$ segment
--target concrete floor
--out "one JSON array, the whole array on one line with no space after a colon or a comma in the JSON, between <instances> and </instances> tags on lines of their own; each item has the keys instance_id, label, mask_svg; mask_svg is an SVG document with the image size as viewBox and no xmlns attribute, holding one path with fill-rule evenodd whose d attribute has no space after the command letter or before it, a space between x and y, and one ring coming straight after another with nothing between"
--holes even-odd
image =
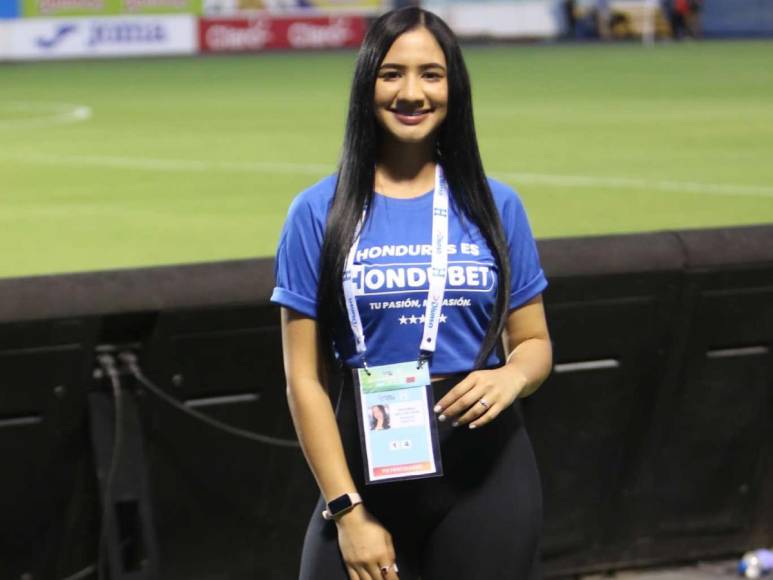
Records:
<instances>
[{"instance_id":1,"label":"concrete floor","mask_svg":"<svg viewBox=\"0 0 773 580\"><path fill-rule=\"evenodd\" d=\"M744 577L737 573L738 560L725 560L721 561L703 562L690 566L662 568L642 570L619 571L611 575L603 574L585 575L578 577L578 580L694 580L737 580Z\"/></svg>"}]
</instances>

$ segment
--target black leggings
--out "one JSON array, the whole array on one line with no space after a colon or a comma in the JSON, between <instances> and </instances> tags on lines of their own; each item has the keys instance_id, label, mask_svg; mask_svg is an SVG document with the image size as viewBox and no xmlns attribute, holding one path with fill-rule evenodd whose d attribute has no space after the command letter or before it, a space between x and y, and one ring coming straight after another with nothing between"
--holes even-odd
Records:
<instances>
[{"instance_id":1,"label":"black leggings","mask_svg":"<svg viewBox=\"0 0 773 580\"><path fill-rule=\"evenodd\" d=\"M488 424L471 431L466 425L453 428L448 421L438 423L444 476L365 485L351 378L344 382L336 409L337 421L350 471L367 510L377 518L392 535L401 580L541 580L540 541L542 522L542 500L540 482L530 441L524 426L519 399ZM299 580L349 580L338 545L336 524L320 517L325 504L320 496L306 531ZM461 377L433 382L435 401L439 400Z\"/></svg>"}]
</instances>

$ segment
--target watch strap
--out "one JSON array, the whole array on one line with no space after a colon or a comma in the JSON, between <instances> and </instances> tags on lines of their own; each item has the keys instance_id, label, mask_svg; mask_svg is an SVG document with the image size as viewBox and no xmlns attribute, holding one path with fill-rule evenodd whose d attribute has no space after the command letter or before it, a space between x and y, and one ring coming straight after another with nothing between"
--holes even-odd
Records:
<instances>
[{"instance_id":1,"label":"watch strap","mask_svg":"<svg viewBox=\"0 0 773 580\"><path fill-rule=\"evenodd\" d=\"M326 509L322 511L323 518L327 520L331 520L347 512L360 503L362 503L362 497L357 493L345 493L327 503Z\"/></svg>"}]
</instances>

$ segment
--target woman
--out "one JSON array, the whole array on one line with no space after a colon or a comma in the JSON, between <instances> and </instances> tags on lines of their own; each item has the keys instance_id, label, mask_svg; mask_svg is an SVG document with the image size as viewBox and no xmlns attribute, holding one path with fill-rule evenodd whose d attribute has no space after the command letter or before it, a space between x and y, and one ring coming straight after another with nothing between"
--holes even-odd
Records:
<instances>
[{"instance_id":1,"label":"woman","mask_svg":"<svg viewBox=\"0 0 773 580\"><path fill-rule=\"evenodd\" d=\"M273 302L282 305L282 334L289 404L298 438L322 493L305 536L300 575L301 579L460 579L539 578L539 541L542 515L539 477L518 401L534 392L550 372L552 354L540 295L546 284L524 209L512 189L484 176L474 131L469 80L458 44L451 30L435 15L413 6L385 14L369 29L356 64L340 170L299 195L291 206L278 248ZM360 399L366 388L356 381L409 362L421 373L428 369L427 388L432 396L427 418L438 444L437 463L431 476L366 483L372 458L364 451ZM342 365L344 384L334 413L327 391L328 364ZM394 421L390 430L374 436L392 436L396 454L411 451L394 439L398 429ZM508 356L500 352L504 335Z\"/></svg>"},{"instance_id":2,"label":"woman","mask_svg":"<svg viewBox=\"0 0 773 580\"><path fill-rule=\"evenodd\" d=\"M371 407L371 419L370 428L373 430L380 430L389 429L389 417L385 406L380 404Z\"/></svg>"}]
</instances>

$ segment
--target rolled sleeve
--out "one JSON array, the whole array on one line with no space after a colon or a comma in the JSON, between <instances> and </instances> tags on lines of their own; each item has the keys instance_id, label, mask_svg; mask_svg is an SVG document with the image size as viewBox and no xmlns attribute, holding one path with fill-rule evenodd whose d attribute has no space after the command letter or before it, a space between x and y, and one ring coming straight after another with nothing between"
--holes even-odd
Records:
<instances>
[{"instance_id":1,"label":"rolled sleeve","mask_svg":"<svg viewBox=\"0 0 773 580\"><path fill-rule=\"evenodd\" d=\"M291 204L279 241L274 267L275 285L270 299L272 303L290 308L314 319L317 315L317 300L319 277L319 262L324 233L324 216L317 215L319 212L307 195L301 194Z\"/></svg>"},{"instance_id":2,"label":"rolled sleeve","mask_svg":"<svg viewBox=\"0 0 773 580\"><path fill-rule=\"evenodd\" d=\"M541 293L549 285L542 268L537 248L525 209L519 197L513 190L509 190L510 194L505 201L502 210L503 226L508 245L510 261L511 277L509 305L509 309L517 308Z\"/></svg>"}]
</instances>

